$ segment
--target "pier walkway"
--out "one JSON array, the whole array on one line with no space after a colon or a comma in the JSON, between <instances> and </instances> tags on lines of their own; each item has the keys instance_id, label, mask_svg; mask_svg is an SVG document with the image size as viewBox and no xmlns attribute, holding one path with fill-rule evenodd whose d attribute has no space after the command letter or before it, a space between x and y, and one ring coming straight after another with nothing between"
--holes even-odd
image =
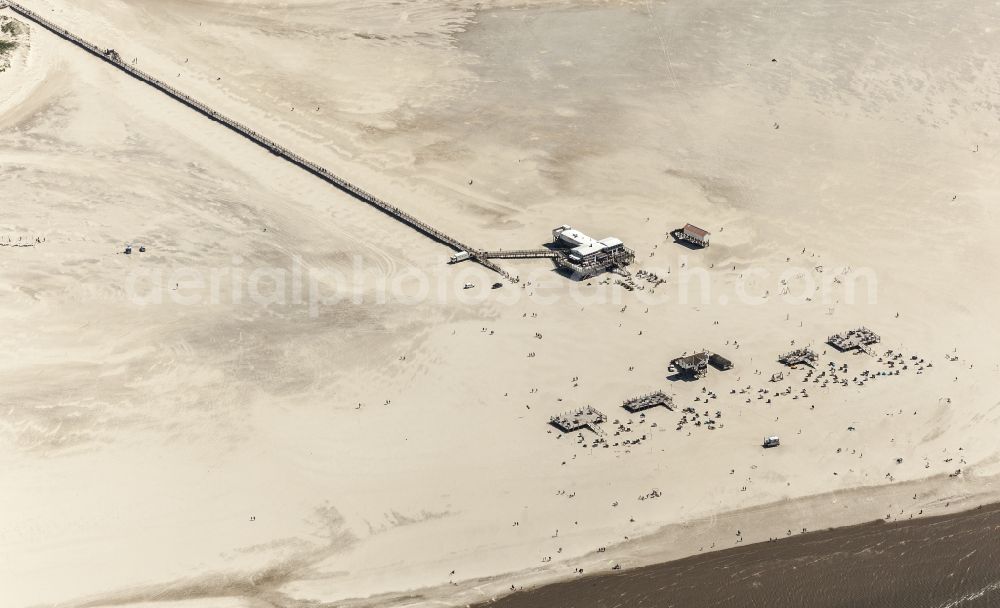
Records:
<instances>
[{"instance_id":1,"label":"pier walkway","mask_svg":"<svg viewBox=\"0 0 1000 608\"><path fill-rule=\"evenodd\" d=\"M95 45L13 1L0 0L0 8L6 8L66 40L133 77L141 81L244 137L274 154L322 179L355 198L372 206L400 222L414 229L428 237L457 251L467 251L475 261L510 280L514 280L509 273L493 262L481 251L416 218L412 215L362 189L348 181L332 173L325 168L298 155L247 126L220 113L173 87L123 61L114 49L104 49Z\"/></svg>"},{"instance_id":2,"label":"pier walkway","mask_svg":"<svg viewBox=\"0 0 1000 608\"><path fill-rule=\"evenodd\" d=\"M483 256L488 259L518 259L541 258L557 258L559 253L549 249L532 249L530 250L507 250L487 251L481 252Z\"/></svg>"}]
</instances>

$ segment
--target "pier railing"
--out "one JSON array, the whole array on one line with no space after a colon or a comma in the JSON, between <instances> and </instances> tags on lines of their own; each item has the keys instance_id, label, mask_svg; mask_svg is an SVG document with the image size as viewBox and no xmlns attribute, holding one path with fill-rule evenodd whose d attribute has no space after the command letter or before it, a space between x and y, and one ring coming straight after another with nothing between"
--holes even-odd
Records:
<instances>
[{"instance_id":1,"label":"pier railing","mask_svg":"<svg viewBox=\"0 0 1000 608\"><path fill-rule=\"evenodd\" d=\"M560 255L555 251L547 249L533 249L529 250L506 250L486 251L482 252L483 256L488 259L519 259L542 258L555 258Z\"/></svg>"}]
</instances>

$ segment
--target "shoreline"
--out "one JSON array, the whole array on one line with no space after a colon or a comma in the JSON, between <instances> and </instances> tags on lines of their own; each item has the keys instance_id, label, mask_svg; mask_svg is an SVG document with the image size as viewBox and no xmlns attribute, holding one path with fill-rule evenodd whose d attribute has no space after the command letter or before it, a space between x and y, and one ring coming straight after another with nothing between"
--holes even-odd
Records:
<instances>
[{"instance_id":1,"label":"shoreline","mask_svg":"<svg viewBox=\"0 0 1000 608\"><path fill-rule=\"evenodd\" d=\"M1000 502L959 512L890 522L878 520L732 548L615 573L602 573L576 581L565 581L528 590L476 605L518 608L559 605L564 606L654 606L668 598L672 605L695 606L757 606L764 602L770 606L839 606L846 605L919 606L991 605L1000 592L1000 572L988 539L982 532L1000 527ZM967 564L961 563L973 555L977 556Z\"/></svg>"},{"instance_id":2,"label":"shoreline","mask_svg":"<svg viewBox=\"0 0 1000 608\"><path fill-rule=\"evenodd\" d=\"M1000 511L1000 474L978 476L970 466L963 478L951 479L944 475L880 486L861 487L769 503L664 526L654 532L608 547L604 553L592 552L582 557L543 567L424 589L382 594L370 597L342 600L339 605L355 608L374 606L403 606L407 608L430 606L483 606L554 586L582 584L612 576L623 576L641 569L667 567L679 562L724 554L728 551L756 546L773 541L793 540L823 533L848 534L855 529L873 525L913 523L971 514L983 509ZM703 545L699 539L727 535L734 540L729 544ZM794 532L789 536L780 534L776 518ZM566 566L582 569L582 575L566 575ZM613 564L621 564L621 571L612 571Z\"/></svg>"}]
</instances>

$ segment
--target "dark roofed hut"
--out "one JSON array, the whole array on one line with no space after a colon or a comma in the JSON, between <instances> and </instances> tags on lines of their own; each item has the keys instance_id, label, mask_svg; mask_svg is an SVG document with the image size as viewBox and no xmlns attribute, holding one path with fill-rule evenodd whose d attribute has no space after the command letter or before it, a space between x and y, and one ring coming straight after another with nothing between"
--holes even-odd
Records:
<instances>
[{"instance_id":1,"label":"dark roofed hut","mask_svg":"<svg viewBox=\"0 0 1000 608\"><path fill-rule=\"evenodd\" d=\"M709 363L717 369L721 371L726 371L732 369L733 365L731 361L724 357L718 354L712 354L709 358Z\"/></svg>"},{"instance_id":2,"label":"dark roofed hut","mask_svg":"<svg viewBox=\"0 0 1000 608\"><path fill-rule=\"evenodd\" d=\"M682 237L686 240L702 247L707 247L710 243L710 233L703 229L688 223L681 230Z\"/></svg>"}]
</instances>

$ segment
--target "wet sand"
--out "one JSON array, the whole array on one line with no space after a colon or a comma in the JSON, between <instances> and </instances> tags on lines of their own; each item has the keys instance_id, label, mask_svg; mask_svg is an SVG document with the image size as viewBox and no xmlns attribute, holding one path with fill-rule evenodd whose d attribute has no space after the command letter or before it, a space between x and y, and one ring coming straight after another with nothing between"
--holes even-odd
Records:
<instances>
[{"instance_id":1,"label":"wet sand","mask_svg":"<svg viewBox=\"0 0 1000 608\"><path fill-rule=\"evenodd\" d=\"M482 606L511 608L558 607L668 607L765 606L774 607L893 606L963 608L1000 605L1000 505L995 504L962 513L891 523L879 521L848 527L796 535L778 540L739 547L632 570L598 575L518 592Z\"/></svg>"}]
</instances>

